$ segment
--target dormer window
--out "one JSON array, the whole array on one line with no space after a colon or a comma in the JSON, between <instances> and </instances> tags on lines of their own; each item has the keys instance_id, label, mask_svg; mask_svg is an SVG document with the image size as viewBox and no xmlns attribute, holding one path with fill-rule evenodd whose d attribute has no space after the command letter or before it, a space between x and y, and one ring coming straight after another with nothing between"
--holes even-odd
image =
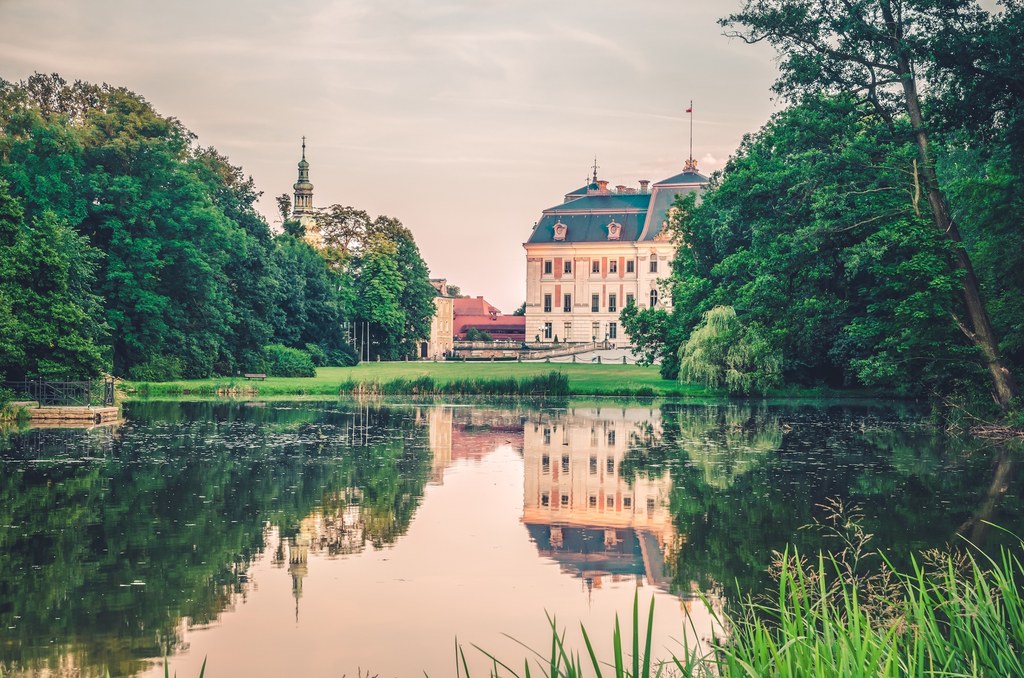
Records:
<instances>
[{"instance_id":1,"label":"dormer window","mask_svg":"<svg viewBox=\"0 0 1024 678\"><path fill-rule=\"evenodd\" d=\"M613 221L608 224L608 240L619 240L621 237L621 233L622 225L614 221Z\"/></svg>"},{"instance_id":2,"label":"dormer window","mask_svg":"<svg viewBox=\"0 0 1024 678\"><path fill-rule=\"evenodd\" d=\"M567 225L559 221L554 226L554 241L564 241L566 237L567 231Z\"/></svg>"}]
</instances>

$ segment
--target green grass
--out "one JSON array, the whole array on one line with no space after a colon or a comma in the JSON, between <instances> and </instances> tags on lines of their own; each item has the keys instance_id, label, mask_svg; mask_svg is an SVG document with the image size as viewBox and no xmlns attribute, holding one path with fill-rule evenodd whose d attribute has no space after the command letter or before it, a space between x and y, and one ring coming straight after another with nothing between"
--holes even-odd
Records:
<instances>
[{"instance_id":1,"label":"green grass","mask_svg":"<svg viewBox=\"0 0 1024 678\"><path fill-rule=\"evenodd\" d=\"M193 395L207 396L230 395L232 390L243 396L246 392L262 396L285 395L336 395L358 391L386 394L398 394L400 386L414 387L418 381L422 386L427 378L432 388L420 389L416 393L446 393L445 386L475 382L485 382L493 386L493 390L482 392L498 395L517 395L508 391L508 379L518 380L546 378L554 371L568 378L569 394L607 396L682 396L711 394L704 387L662 380L656 366L554 363L476 362L381 362L341 368L333 367L318 368L316 376L307 378L281 378L269 377L264 381L248 381L243 378L221 378L154 383L126 382L123 387L130 397L151 397ZM481 394L466 386L456 394ZM363 389L353 388L360 384L364 385Z\"/></svg>"},{"instance_id":2,"label":"green grass","mask_svg":"<svg viewBox=\"0 0 1024 678\"><path fill-rule=\"evenodd\" d=\"M371 362L352 367L318 367L316 377L282 378L270 377L263 381L250 381L240 377L164 382L123 382L122 389L130 399L145 398L238 396L265 397L283 396L394 395L533 395L533 388L511 387L510 381L547 379L552 372L558 372L568 378L568 394L548 391L548 395L642 397L720 397L728 394L699 385L661 379L658 366L579 363L454 362ZM770 393L768 397L788 399L873 398L879 394L860 391L838 391L816 388L787 387Z\"/></svg>"}]
</instances>

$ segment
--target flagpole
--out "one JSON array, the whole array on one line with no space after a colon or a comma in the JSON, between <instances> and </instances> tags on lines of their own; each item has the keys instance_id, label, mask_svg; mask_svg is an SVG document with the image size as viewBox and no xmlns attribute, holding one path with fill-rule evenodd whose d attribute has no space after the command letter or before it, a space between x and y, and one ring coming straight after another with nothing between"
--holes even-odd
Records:
<instances>
[{"instance_id":1,"label":"flagpole","mask_svg":"<svg viewBox=\"0 0 1024 678\"><path fill-rule=\"evenodd\" d=\"M689 110L690 116L690 133L689 154L689 158L690 164L692 167L693 163L692 145L693 137L693 103L691 99Z\"/></svg>"}]
</instances>

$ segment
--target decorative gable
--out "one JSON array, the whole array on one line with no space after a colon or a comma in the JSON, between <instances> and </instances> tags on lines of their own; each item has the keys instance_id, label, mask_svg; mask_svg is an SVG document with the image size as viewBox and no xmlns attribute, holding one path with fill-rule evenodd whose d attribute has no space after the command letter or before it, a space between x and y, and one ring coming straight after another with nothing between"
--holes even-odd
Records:
<instances>
[{"instance_id":1,"label":"decorative gable","mask_svg":"<svg viewBox=\"0 0 1024 678\"><path fill-rule=\"evenodd\" d=\"M567 225L559 221L553 226L554 232L553 240L558 241L563 241L566 239L567 229Z\"/></svg>"},{"instance_id":2,"label":"decorative gable","mask_svg":"<svg viewBox=\"0 0 1024 678\"><path fill-rule=\"evenodd\" d=\"M608 224L608 240L620 240L621 236L622 226L614 220Z\"/></svg>"}]
</instances>

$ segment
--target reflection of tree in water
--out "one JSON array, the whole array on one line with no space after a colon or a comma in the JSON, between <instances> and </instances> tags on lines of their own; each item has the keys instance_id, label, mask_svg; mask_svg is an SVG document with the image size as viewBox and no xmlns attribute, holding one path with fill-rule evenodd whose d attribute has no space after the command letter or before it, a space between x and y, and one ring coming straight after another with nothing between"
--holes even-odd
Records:
<instances>
[{"instance_id":1,"label":"reflection of tree in water","mask_svg":"<svg viewBox=\"0 0 1024 678\"><path fill-rule=\"evenodd\" d=\"M356 505L363 517L362 534L376 548L391 543L405 532L420 498L431 465L424 432L403 411L365 408L355 412L321 408L254 407L238 404L160 404L132 405L129 422L119 431L36 430L0 438L0 563L0 624L5 628L0 667L72 667L83 674L129 675L145 668L144 658L171 653L180 643L180 621L207 624L247 591L249 565L265 548L269 528L287 537L296 535L303 520L324 506L329 514Z\"/></svg>"},{"instance_id":2,"label":"reflection of tree in water","mask_svg":"<svg viewBox=\"0 0 1024 678\"><path fill-rule=\"evenodd\" d=\"M773 415L764 407L758 408L736 405L726 405L698 410L682 410L677 413L678 444L687 455L689 464L703 472L705 483L711 488L723 490L731 486L735 478L743 475L760 462L764 453L777 450L782 443L782 430L778 417Z\"/></svg>"},{"instance_id":3,"label":"reflection of tree in water","mask_svg":"<svg viewBox=\"0 0 1024 678\"><path fill-rule=\"evenodd\" d=\"M676 588L723 588L728 593L758 591L769 584L766 574L772 553L794 543L805 553L835 547L821 533L799 529L813 522L820 504L833 497L865 508L865 530L875 535L870 547L881 550L898 565L911 553L949 543L961 528L979 514L1020 532L1024 511L1020 484L1006 463L1006 449L952 439L897 412L865 407L766 407L731 403L711 405L664 405L661 429L633 446L626 460L637 469L672 470L671 509L680 538L678 551L669 560Z\"/></svg>"}]
</instances>

